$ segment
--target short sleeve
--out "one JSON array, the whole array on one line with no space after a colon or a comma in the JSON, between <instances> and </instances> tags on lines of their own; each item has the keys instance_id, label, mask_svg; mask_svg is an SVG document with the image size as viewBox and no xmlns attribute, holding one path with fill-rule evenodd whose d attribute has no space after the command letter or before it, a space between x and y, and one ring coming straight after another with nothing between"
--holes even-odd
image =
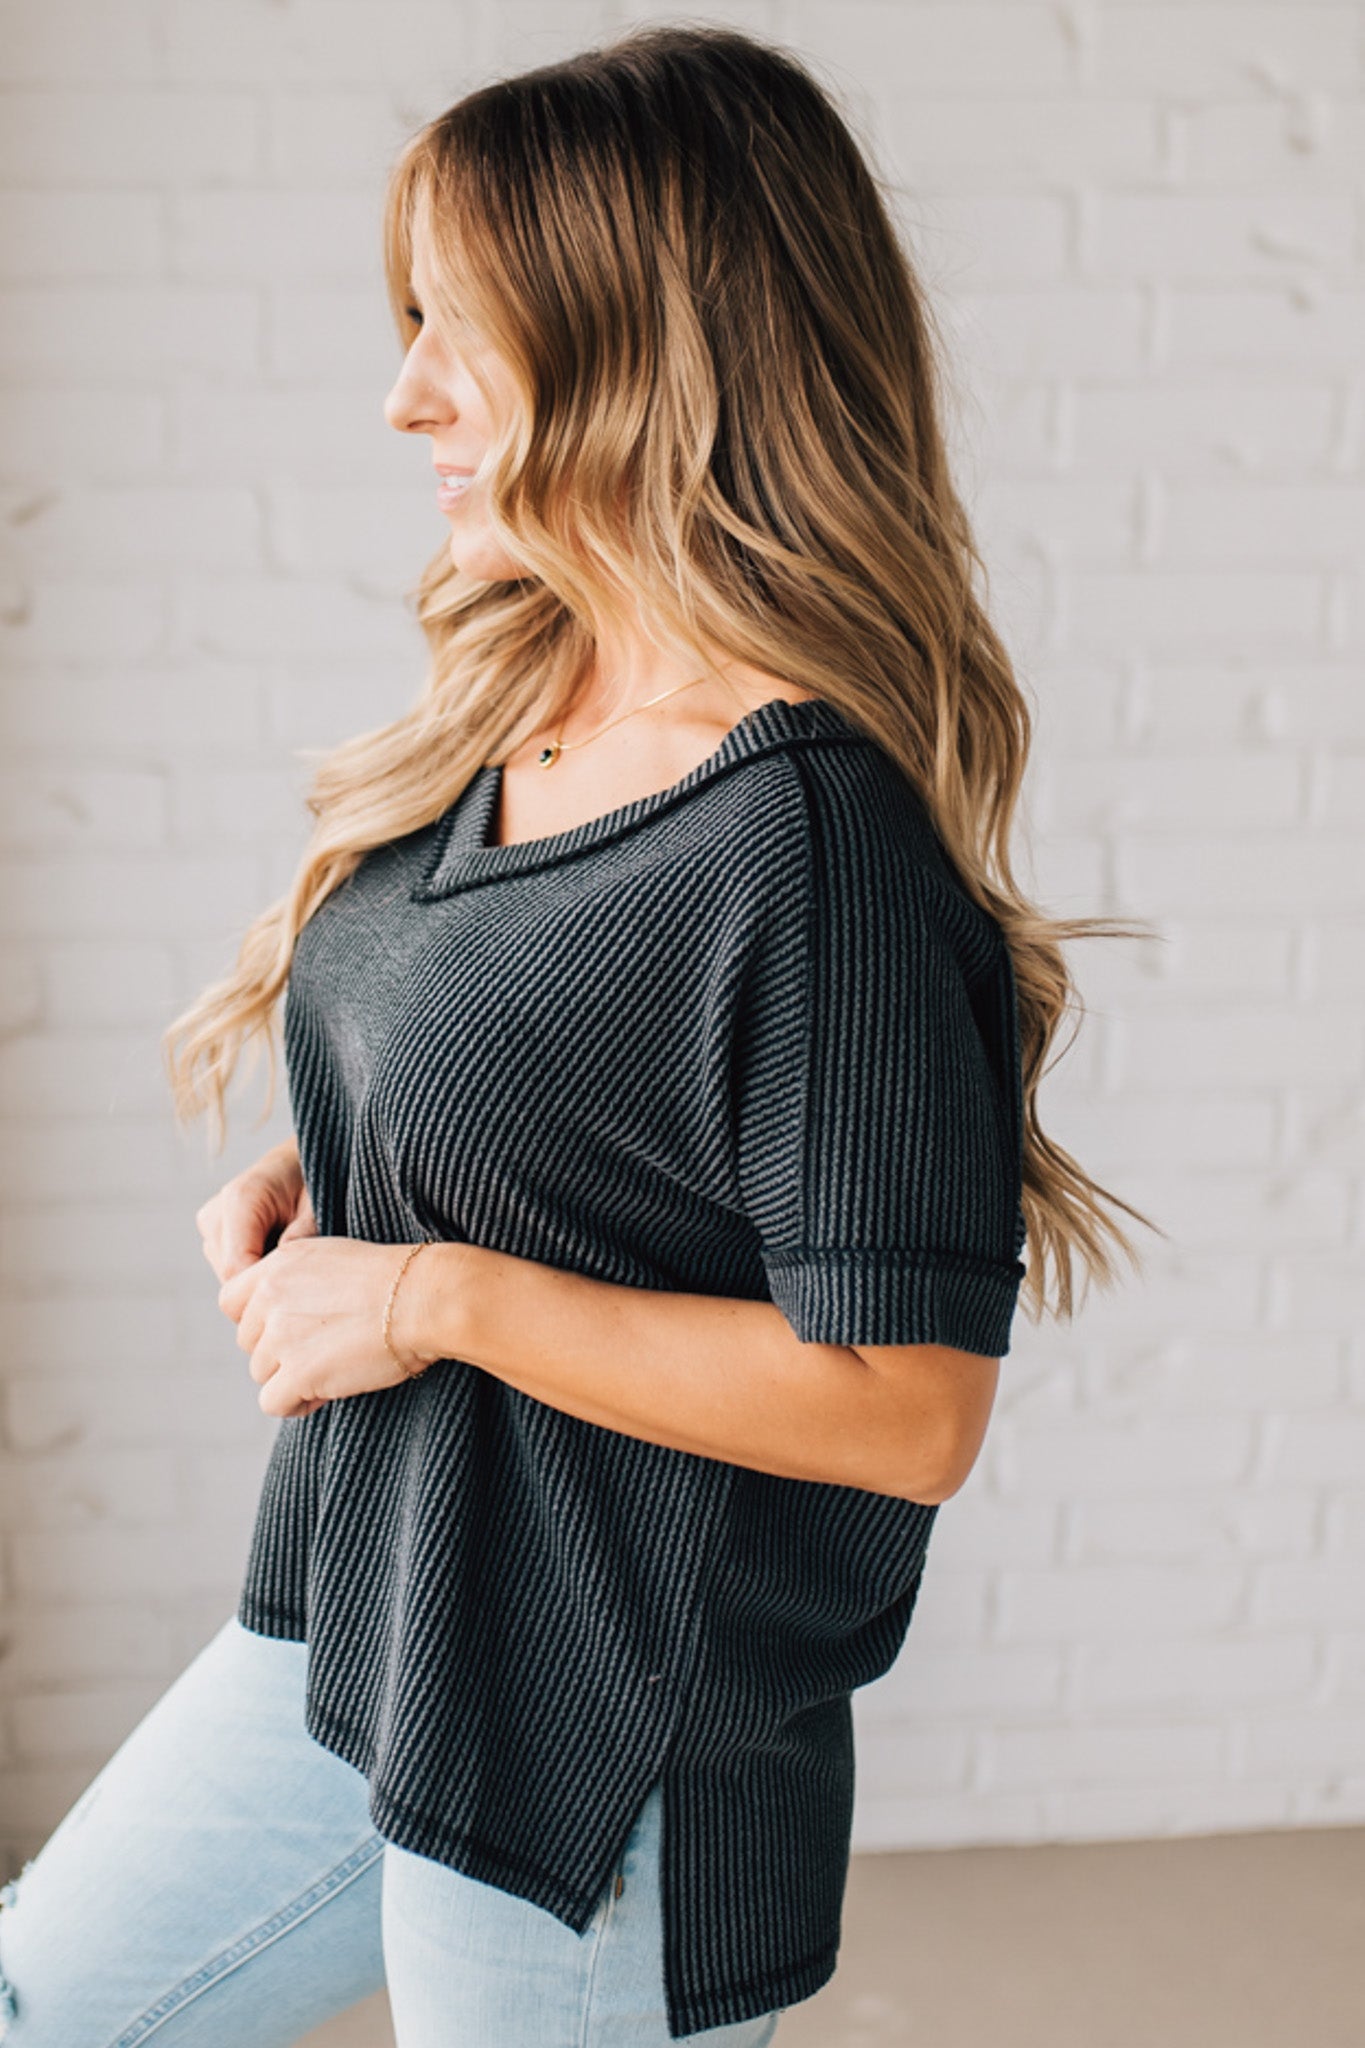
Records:
<instances>
[{"instance_id":1,"label":"short sleeve","mask_svg":"<svg viewBox=\"0 0 1365 2048\"><path fill-rule=\"evenodd\" d=\"M734 1068L736 1169L741 1201L757 1232L771 1297L801 1340L854 1344L938 1343L997 1358L1005 1354L1022 1277L1022 1092L1016 991L1009 951L998 927L925 848L924 836L896 831L894 805L865 809L825 798L811 801L811 841L773 901L737 1007Z\"/></svg>"}]
</instances>

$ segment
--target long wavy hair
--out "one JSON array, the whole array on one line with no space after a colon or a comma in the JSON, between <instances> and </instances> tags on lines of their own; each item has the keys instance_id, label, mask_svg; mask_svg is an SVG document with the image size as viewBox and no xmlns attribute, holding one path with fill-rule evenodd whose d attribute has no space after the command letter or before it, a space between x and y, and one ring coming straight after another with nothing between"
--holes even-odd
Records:
<instances>
[{"instance_id":1,"label":"long wavy hair","mask_svg":"<svg viewBox=\"0 0 1365 2048\"><path fill-rule=\"evenodd\" d=\"M1031 713L974 584L986 574L949 471L941 422L945 361L928 302L892 224L881 184L828 93L793 54L722 26L651 26L472 91L407 139L389 172L383 229L387 292L404 354L423 319L488 339L509 365L519 399L490 451L489 522L526 576L490 583L460 572L444 542L410 593L430 651L427 683L405 713L318 756L306 802L315 822L290 888L246 928L234 966L170 1024L162 1044L179 1122L208 1109L217 1150L224 1141L224 1093L243 1046L264 1036L276 1089L275 1021L298 932L369 851L437 820L483 763L499 761L567 710L594 659L593 620L614 606L637 607L656 640L702 668L719 652L826 698L886 751L919 793L968 893L995 919L1011 952L1019 1007L1024 1093L1025 1308L1037 1321L1055 1275L1054 1314L1072 1316L1077 1260L1105 1287L1115 1279L1114 1247L1138 1255L1105 1206L1167 1234L1095 1182L1039 1124L1036 1095L1064 1015L1084 1013L1061 948L1076 936L1141 936L1144 927L1096 918L1052 919L1024 895L1010 870L1009 835L1031 740ZM410 303L413 246L426 252L433 289L420 317Z\"/></svg>"}]
</instances>

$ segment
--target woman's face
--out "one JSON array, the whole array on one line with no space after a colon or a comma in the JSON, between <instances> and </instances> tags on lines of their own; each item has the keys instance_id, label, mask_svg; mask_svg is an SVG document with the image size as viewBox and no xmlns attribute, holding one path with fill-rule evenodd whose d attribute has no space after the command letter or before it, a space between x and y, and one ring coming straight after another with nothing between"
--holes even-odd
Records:
<instances>
[{"instance_id":1,"label":"woman's face","mask_svg":"<svg viewBox=\"0 0 1365 2048\"><path fill-rule=\"evenodd\" d=\"M424 320L408 351L398 377L385 402L385 417L398 432L430 434L438 507L449 523L451 557L460 570L479 580L500 581L526 575L526 565L510 555L491 530L486 509L487 480L482 471L504 409L513 403L514 385L504 359L470 330L463 330L458 343L438 338L433 326ZM421 248L416 248L412 264L413 311L420 316L427 303L428 276ZM494 412L471 371L475 363L493 391Z\"/></svg>"}]
</instances>

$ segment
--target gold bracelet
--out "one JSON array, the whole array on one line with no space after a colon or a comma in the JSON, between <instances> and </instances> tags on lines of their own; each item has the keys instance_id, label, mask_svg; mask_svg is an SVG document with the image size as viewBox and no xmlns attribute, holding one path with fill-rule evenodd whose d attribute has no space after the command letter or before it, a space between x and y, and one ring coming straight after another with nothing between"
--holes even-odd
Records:
<instances>
[{"instance_id":1,"label":"gold bracelet","mask_svg":"<svg viewBox=\"0 0 1365 2048\"><path fill-rule=\"evenodd\" d=\"M410 1247L395 1276L390 1289L383 1316L382 1332L384 1344L406 1378L417 1378L425 1368L419 1367L415 1371L408 1367L392 1346L390 1334L391 1315L399 1285L409 1265L421 1250L436 1241L425 1237Z\"/></svg>"}]
</instances>

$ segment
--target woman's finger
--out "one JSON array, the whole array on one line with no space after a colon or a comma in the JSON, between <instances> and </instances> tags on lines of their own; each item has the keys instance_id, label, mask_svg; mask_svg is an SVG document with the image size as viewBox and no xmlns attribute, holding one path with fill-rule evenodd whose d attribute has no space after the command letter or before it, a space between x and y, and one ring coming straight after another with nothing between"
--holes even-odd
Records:
<instances>
[{"instance_id":1,"label":"woman's finger","mask_svg":"<svg viewBox=\"0 0 1365 2048\"><path fill-rule=\"evenodd\" d=\"M310 1212L306 1215L296 1215L281 1232L279 1242L291 1241L299 1237L319 1235L316 1223Z\"/></svg>"}]
</instances>

